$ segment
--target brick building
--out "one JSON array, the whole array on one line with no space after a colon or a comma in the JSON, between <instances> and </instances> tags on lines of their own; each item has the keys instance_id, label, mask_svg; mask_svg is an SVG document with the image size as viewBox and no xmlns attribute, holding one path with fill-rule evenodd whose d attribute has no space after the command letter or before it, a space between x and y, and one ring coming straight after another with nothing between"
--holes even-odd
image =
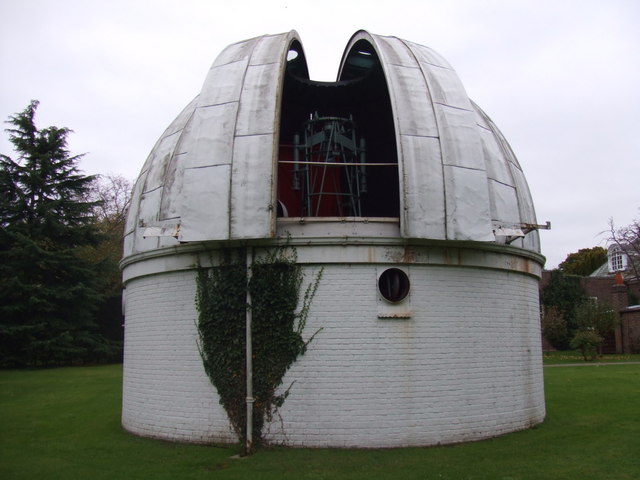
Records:
<instances>
[{"instance_id":1,"label":"brick building","mask_svg":"<svg viewBox=\"0 0 640 480\"><path fill-rule=\"evenodd\" d=\"M587 296L595 298L600 302L610 305L620 316L620 323L615 331L605 338L603 346L603 353L640 353L640 280L635 275L630 266L628 259L620 256L621 252L614 246L608 249L608 261L589 275L580 279L580 286ZM541 293L549 282L551 275L551 271L543 271L540 285Z\"/></svg>"},{"instance_id":2,"label":"brick building","mask_svg":"<svg viewBox=\"0 0 640 480\"><path fill-rule=\"evenodd\" d=\"M170 125L147 158L135 187L126 230L123 266L126 316L122 423L127 430L145 436L192 442L231 442L238 441L204 371L197 344L194 265L201 261L217 265L219 249L230 246L246 250L248 260L283 245L294 247L308 283L320 268L325 269L306 322L305 337L318 332L305 355L288 370L282 386L294 384L276 419L266 425L265 441L296 446L387 447L449 443L481 439L529 427L542 421L545 415L540 337L538 284L542 265L534 207L522 169L502 134L484 112L468 98L454 70L436 52L411 42L360 31L347 44L336 83L310 81L301 42L296 32L260 37L230 45L216 59L197 98Z\"/></svg>"},{"instance_id":3,"label":"brick building","mask_svg":"<svg viewBox=\"0 0 640 480\"><path fill-rule=\"evenodd\" d=\"M612 306L620 315L620 323L614 334L605 339L604 353L640 353L640 280L636 275L630 264L630 260L622 250L616 245L612 245L608 250L608 261L588 277L584 277L581 281L581 285L586 294Z\"/></svg>"}]
</instances>

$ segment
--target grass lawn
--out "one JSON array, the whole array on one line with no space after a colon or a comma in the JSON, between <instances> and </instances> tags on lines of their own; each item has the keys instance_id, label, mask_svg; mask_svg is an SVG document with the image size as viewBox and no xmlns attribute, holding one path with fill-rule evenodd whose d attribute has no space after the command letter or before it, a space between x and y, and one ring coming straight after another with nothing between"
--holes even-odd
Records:
<instances>
[{"instance_id":1,"label":"grass lawn","mask_svg":"<svg viewBox=\"0 0 640 480\"><path fill-rule=\"evenodd\" d=\"M122 431L120 424L120 389L122 370L121 365L26 371L0 371L0 479L111 479L350 479L526 479L635 480L640 478L640 365L621 365L551 368L544 369L548 414L545 422L533 429L475 443L443 447L376 450L351 450L264 448L249 459L231 459L238 447L180 445L135 437Z\"/></svg>"},{"instance_id":2,"label":"grass lawn","mask_svg":"<svg viewBox=\"0 0 640 480\"><path fill-rule=\"evenodd\" d=\"M582 355L579 351L575 350L576 351L559 351L545 352L543 356L544 365L578 363L582 364L587 363L612 363L635 362L640 362L640 354L606 354L599 357L593 362L585 362Z\"/></svg>"}]
</instances>

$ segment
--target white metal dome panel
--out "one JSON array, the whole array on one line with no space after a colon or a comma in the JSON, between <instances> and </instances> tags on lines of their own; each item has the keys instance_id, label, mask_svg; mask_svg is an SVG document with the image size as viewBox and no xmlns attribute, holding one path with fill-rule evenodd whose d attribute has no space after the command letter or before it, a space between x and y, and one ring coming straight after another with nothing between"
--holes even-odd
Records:
<instances>
[{"instance_id":1,"label":"white metal dome panel","mask_svg":"<svg viewBox=\"0 0 640 480\"><path fill-rule=\"evenodd\" d=\"M229 218L228 214L229 196L229 182L231 175L231 166L226 164L196 169L187 169L184 173L184 184L188 186L188 190L183 193L182 214L181 240L187 241L191 240L225 240L229 238ZM189 195L189 192L198 192L197 196ZM187 240L183 239L185 236L183 232L187 232Z\"/></svg>"},{"instance_id":2,"label":"white metal dome panel","mask_svg":"<svg viewBox=\"0 0 640 480\"><path fill-rule=\"evenodd\" d=\"M484 171L476 170L445 165L444 170L447 233L448 239L478 241L493 241L494 237L490 229L490 205L488 199L488 188Z\"/></svg>"},{"instance_id":3,"label":"white metal dome panel","mask_svg":"<svg viewBox=\"0 0 640 480\"><path fill-rule=\"evenodd\" d=\"M196 109L190 124L189 146L185 154L184 165L184 170L207 167L215 165L230 164L232 160L233 145L231 141L233 135L238 106L237 101L210 106L201 106Z\"/></svg>"},{"instance_id":4,"label":"white metal dome panel","mask_svg":"<svg viewBox=\"0 0 640 480\"><path fill-rule=\"evenodd\" d=\"M244 59L248 59L256 47L256 43L259 42L262 37L256 37L254 38L240 41L229 45L217 56L212 67L223 65Z\"/></svg>"},{"instance_id":5,"label":"white metal dome panel","mask_svg":"<svg viewBox=\"0 0 640 480\"><path fill-rule=\"evenodd\" d=\"M442 157L441 161L444 165L486 171L482 149L473 112L466 110L458 109L443 105L433 104L439 128Z\"/></svg>"},{"instance_id":6,"label":"white metal dome panel","mask_svg":"<svg viewBox=\"0 0 640 480\"><path fill-rule=\"evenodd\" d=\"M492 179L499 182L507 185L514 186L514 183L509 162L504 162L502 151L493 132L487 128L481 126L479 131L488 178Z\"/></svg>"},{"instance_id":7,"label":"white metal dome panel","mask_svg":"<svg viewBox=\"0 0 640 480\"><path fill-rule=\"evenodd\" d=\"M453 70L453 68L445 58L429 47L405 40L401 41L410 48L413 55L419 63L431 65L451 70Z\"/></svg>"},{"instance_id":8,"label":"white metal dome panel","mask_svg":"<svg viewBox=\"0 0 640 480\"><path fill-rule=\"evenodd\" d=\"M256 44L251 53L250 60L250 65L257 65L276 64L280 65L283 60L286 60L286 55L289 46L294 39L298 39L298 34L294 31L282 34L270 35L261 36Z\"/></svg>"},{"instance_id":9,"label":"white metal dome panel","mask_svg":"<svg viewBox=\"0 0 640 480\"><path fill-rule=\"evenodd\" d=\"M219 105L231 102L238 102L239 100L242 88L242 82L240 81L243 77L248 65L248 58L242 58L236 61L218 66L214 63L209 71L200 94L199 107L215 105Z\"/></svg>"},{"instance_id":10,"label":"white metal dome panel","mask_svg":"<svg viewBox=\"0 0 640 480\"><path fill-rule=\"evenodd\" d=\"M420 75L416 75L416 68L393 65L388 65L385 71L390 91L402 90L394 96L395 106L394 112L397 130L403 135L407 136L438 137L438 129L434 111L431 106L432 102L426 82Z\"/></svg>"},{"instance_id":11,"label":"white metal dome panel","mask_svg":"<svg viewBox=\"0 0 640 480\"><path fill-rule=\"evenodd\" d=\"M489 187L491 202L491 214L493 219L498 219L508 227L520 224L520 213L518 207L518 200L515 187L504 184L493 180L489 180Z\"/></svg>"},{"instance_id":12,"label":"white metal dome panel","mask_svg":"<svg viewBox=\"0 0 640 480\"><path fill-rule=\"evenodd\" d=\"M274 134L276 127L276 102L279 84L279 64L268 64L267 65L249 66L245 75L235 132L236 137L253 135Z\"/></svg>"},{"instance_id":13,"label":"white metal dome panel","mask_svg":"<svg viewBox=\"0 0 640 480\"><path fill-rule=\"evenodd\" d=\"M252 135L243 137L236 137L235 141L231 193L231 203L230 238L251 238L270 237L272 225L271 220L273 209L271 205L273 176L272 169L266 170L255 178L255 158L264 158L264 163L268 163L268 153L272 151L273 145L273 135Z\"/></svg>"},{"instance_id":14,"label":"white metal dome panel","mask_svg":"<svg viewBox=\"0 0 640 480\"><path fill-rule=\"evenodd\" d=\"M413 171L409 174L403 176L402 181L405 187L402 191L404 199L403 204L412 206L411 211L405 208L403 222L407 236L416 238L420 237L429 238L446 238L446 231L444 183L444 174L442 166L439 162L425 161L415 161ZM404 159L411 155L418 159L440 158L441 154L439 138L433 137L402 135L400 150Z\"/></svg>"}]
</instances>

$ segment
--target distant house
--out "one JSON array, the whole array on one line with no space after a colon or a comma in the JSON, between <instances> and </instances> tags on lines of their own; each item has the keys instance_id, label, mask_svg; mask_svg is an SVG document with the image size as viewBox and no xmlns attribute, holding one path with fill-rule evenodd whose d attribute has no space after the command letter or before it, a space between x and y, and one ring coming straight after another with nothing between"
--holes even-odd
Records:
<instances>
[{"instance_id":1,"label":"distant house","mask_svg":"<svg viewBox=\"0 0 640 480\"><path fill-rule=\"evenodd\" d=\"M640 298L640 280L632 267L631 260L622 248L615 243L608 248L608 257L607 262L603 264L587 277L583 277L582 284L583 288L588 295L592 296L615 306L610 287L615 284L625 286L628 298L625 306L633 305L637 304Z\"/></svg>"},{"instance_id":2,"label":"distant house","mask_svg":"<svg viewBox=\"0 0 640 480\"><path fill-rule=\"evenodd\" d=\"M615 332L606 338L603 347L603 353L640 353L640 279L632 267L632 262L622 248L615 244L608 247L608 257L607 262L603 264L591 274L580 279L581 288L587 296L595 298L600 302L611 305L620 315L620 323ZM540 288L541 294L551 280L551 271L545 270L542 274ZM551 345L543 337L543 349L552 349Z\"/></svg>"},{"instance_id":3,"label":"distant house","mask_svg":"<svg viewBox=\"0 0 640 480\"><path fill-rule=\"evenodd\" d=\"M631 264L631 260L625 251L617 244L609 245L607 256L608 254L608 260L592 273L588 277L611 277L620 272L625 280L632 280L637 279Z\"/></svg>"},{"instance_id":4,"label":"distant house","mask_svg":"<svg viewBox=\"0 0 640 480\"><path fill-rule=\"evenodd\" d=\"M604 353L635 353L640 352L640 280L632 266L631 260L622 248L616 244L612 244L608 249L608 260L590 275L581 279L581 285L586 294L610 305L620 314L620 324L611 338L605 339Z\"/></svg>"}]
</instances>

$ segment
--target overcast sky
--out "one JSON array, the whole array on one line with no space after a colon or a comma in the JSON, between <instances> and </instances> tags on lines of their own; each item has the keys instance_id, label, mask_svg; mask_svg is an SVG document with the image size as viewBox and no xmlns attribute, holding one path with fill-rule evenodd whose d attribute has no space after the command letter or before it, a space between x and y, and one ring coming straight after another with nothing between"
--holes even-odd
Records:
<instances>
[{"instance_id":1,"label":"overcast sky","mask_svg":"<svg viewBox=\"0 0 640 480\"><path fill-rule=\"evenodd\" d=\"M381 35L391 35L432 47L452 64L471 98L482 107L504 133L522 165L534 199L539 223L552 221L552 231L541 231L543 254L547 256L547 268L553 268L573 251L606 243L602 234L612 217L617 225L627 225L640 215L640 0L439 0L337 1L271 0L0 0L0 120L23 110L32 98L41 101L36 120L40 129L51 125L71 128L70 147L73 154L86 153L79 166L87 174L119 174L134 180L154 143L187 103L199 92L210 65L226 45L255 36L297 30L301 36L312 79L334 81L341 56L350 37L360 28ZM6 134L0 131L0 152L14 156Z\"/></svg>"}]
</instances>

